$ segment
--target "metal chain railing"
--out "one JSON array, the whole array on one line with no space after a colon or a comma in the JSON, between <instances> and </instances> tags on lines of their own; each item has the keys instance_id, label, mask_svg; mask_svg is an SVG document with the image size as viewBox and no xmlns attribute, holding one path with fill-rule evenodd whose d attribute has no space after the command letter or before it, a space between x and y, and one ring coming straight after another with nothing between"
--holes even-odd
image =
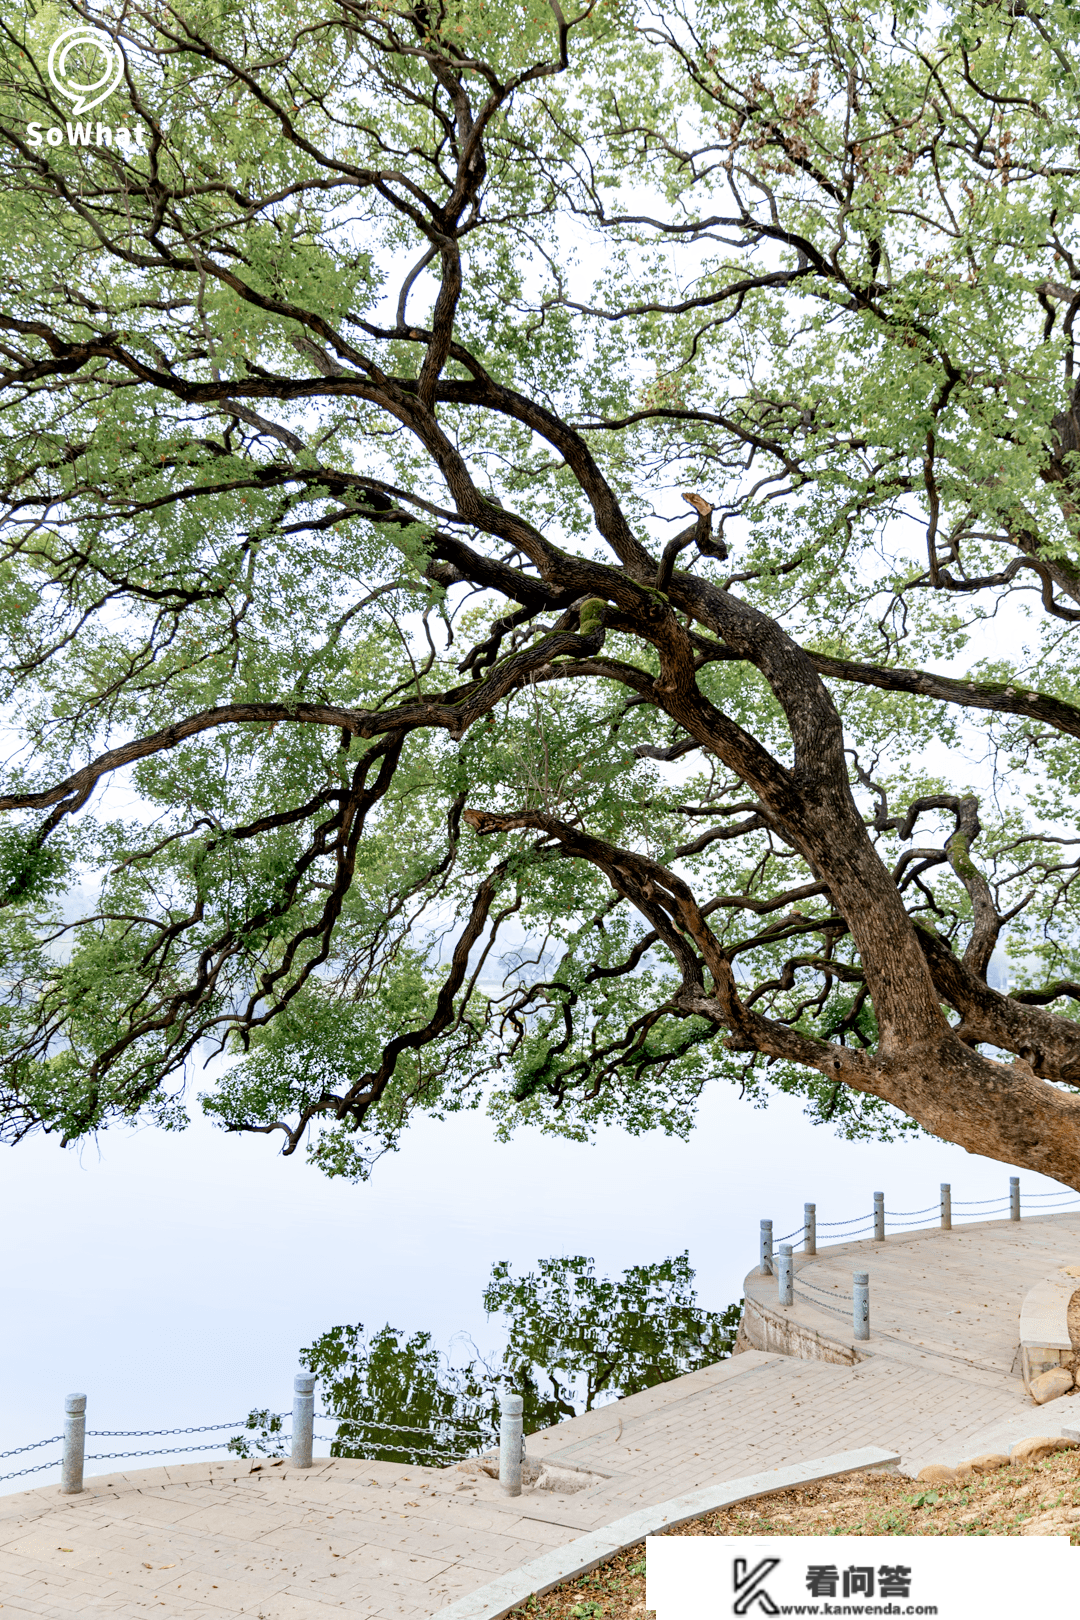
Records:
<instances>
[{"instance_id":1,"label":"metal chain railing","mask_svg":"<svg viewBox=\"0 0 1080 1620\"><path fill-rule=\"evenodd\" d=\"M942 1231L952 1230L954 1204L950 1183L941 1183L939 1203L915 1210L886 1211L883 1191L873 1193L874 1212L840 1221L818 1222L816 1203L805 1203L803 1224L774 1242L772 1219L761 1219L759 1273L776 1276L779 1306L790 1307L796 1299L815 1309L851 1319L855 1340L870 1338L869 1270L853 1271L851 1294L812 1282L805 1276L806 1267L796 1270L794 1262L795 1250L801 1247L806 1261L816 1255L819 1227L835 1235L831 1241L842 1245L872 1230L876 1242L885 1242L888 1226L903 1230L926 1225L925 1218L937 1211ZM1008 1197L956 1201L955 1208L978 1211L967 1218L978 1222L1007 1209L1010 1221L1021 1221L1020 1178L1010 1177ZM1037 1217L1063 1209L1076 1210L1080 1203L1080 1195L1063 1190L1028 1195L1029 1212ZM865 1250L858 1255L858 1263L866 1264Z\"/></svg>"},{"instance_id":2,"label":"metal chain railing","mask_svg":"<svg viewBox=\"0 0 1080 1620\"><path fill-rule=\"evenodd\" d=\"M99 1438L137 1438L166 1437L203 1433L245 1430L248 1420L245 1418L217 1424L145 1431L84 1431L84 1439ZM147 1449L84 1455L83 1461L118 1460L228 1449L228 1439L191 1446ZM60 1435L0 1453L0 1460L64 1441L66 1436ZM59 1459L0 1475L0 1483L35 1472L43 1471L62 1465L64 1459ZM290 1414L266 1414L283 1419Z\"/></svg>"},{"instance_id":3,"label":"metal chain railing","mask_svg":"<svg viewBox=\"0 0 1080 1620\"><path fill-rule=\"evenodd\" d=\"M245 1428L249 1418L219 1424L151 1431L86 1431L87 1438L139 1438L158 1437L220 1431L227 1429ZM283 1419L291 1415L287 1412L273 1414L267 1413L267 1417Z\"/></svg>"},{"instance_id":4,"label":"metal chain railing","mask_svg":"<svg viewBox=\"0 0 1080 1620\"><path fill-rule=\"evenodd\" d=\"M85 1454L85 1461L132 1459L165 1455L171 1456L191 1453L226 1449L227 1443L216 1442L193 1446L161 1448L100 1454Z\"/></svg>"},{"instance_id":5,"label":"metal chain railing","mask_svg":"<svg viewBox=\"0 0 1080 1620\"><path fill-rule=\"evenodd\" d=\"M360 1427L373 1427L383 1431L425 1434L431 1434L433 1425L419 1426L387 1423L376 1417L357 1417L353 1415L346 1416L339 1414L320 1413L315 1415L315 1420L342 1424L346 1423ZM461 1419L439 1418L435 1420L435 1425L447 1424L458 1430L468 1427L484 1428L479 1419Z\"/></svg>"},{"instance_id":6,"label":"metal chain railing","mask_svg":"<svg viewBox=\"0 0 1080 1620\"><path fill-rule=\"evenodd\" d=\"M838 1291L834 1288L824 1288L807 1280L804 1274L799 1273L799 1286L809 1288L830 1298L842 1301L850 1301L853 1296Z\"/></svg>"},{"instance_id":7,"label":"metal chain railing","mask_svg":"<svg viewBox=\"0 0 1080 1620\"><path fill-rule=\"evenodd\" d=\"M882 1215L887 1226L904 1229L925 1224L923 1218L939 1212L943 1206L939 1203L914 1210L896 1211L880 1210L838 1221L813 1220L814 1234L824 1231L835 1235L834 1241L854 1240L880 1227ZM946 1225L951 1224L951 1212L957 1210L980 1210L979 1218L992 1218L995 1214L1009 1212L1017 1219L1019 1205L1012 1194L979 1200L951 1200ZM1025 1204L1040 1200L1040 1213L1080 1206L1080 1196L1062 1191L1024 1195ZM774 1239L775 1246L791 1242L796 1249L805 1245L807 1228L805 1222L789 1232ZM943 1184L943 1197L946 1193L946 1184Z\"/></svg>"},{"instance_id":8,"label":"metal chain railing","mask_svg":"<svg viewBox=\"0 0 1080 1620\"><path fill-rule=\"evenodd\" d=\"M195 1425L156 1430L84 1430L85 1397L78 1396L67 1399L68 1423L66 1433L0 1452L0 1461L63 1442L65 1455L0 1475L0 1483L59 1467L66 1472L76 1452L78 1483L70 1488L81 1489L82 1466L85 1462L135 1459L237 1449L235 1443L254 1433L258 1457L271 1455L261 1447L271 1438L284 1449L286 1438L280 1431L283 1421L293 1416L292 1455L295 1461L298 1421L303 1429L303 1416L295 1405L292 1413L257 1411L242 1419L208 1425ZM384 1422L376 1415L318 1413L318 1420L339 1425L337 1434L317 1436L312 1432L315 1416L310 1388L301 1399L308 1403L307 1456L310 1462L310 1441L330 1445L341 1444L366 1445L374 1454L392 1453L405 1459L432 1458L444 1463L460 1461L496 1443L492 1423L476 1417L440 1417L425 1425ZM86 1439L167 1438L214 1433L224 1436L230 1431L231 1437L188 1445L94 1453L85 1453ZM387 1433L419 1437L413 1443L393 1444L382 1437ZM302 1460L305 1442L302 1437L300 1466L310 1465ZM305 1385L314 1385L314 1377L306 1375ZM253 1460L246 1451L239 1452L242 1457ZM421 1437L431 1443L420 1444Z\"/></svg>"},{"instance_id":9,"label":"metal chain railing","mask_svg":"<svg viewBox=\"0 0 1080 1620\"><path fill-rule=\"evenodd\" d=\"M816 1254L819 1231L827 1235L827 1241L835 1244L861 1240L871 1232L877 1241L884 1241L888 1228L901 1231L928 1224L926 1218L938 1212L942 1230L952 1229L954 1209L967 1221L992 1219L1007 1212L1011 1221L1021 1220L1021 1199L1019 1177L1011 1177L1008 1195L975 1200L952 1200L951 1184L941 1183L939 1203L912 1210L886 1211L884 1192L874 1192L874 1211L840 1220L818 1221L816 1203L805 1203L803 1224L778 1237L774 1237L771 1220L761 1220L760 1270L774 1274L783 1263L783 1255L800 1250L806 1255ZM1062 1190L1025 1195L1029 1215L1039 1215L1080 1209L1080 1195Z\"/></svg>"},{"instance_id":10,"label":"metal chain railing","mask_svg":"<svg viewBox=\"0 0 1080 1620\"><path fill-rule=\"evenodd\" d=\"M852 1294L835 1296L846 1303L846 1308L842 1309L832 1304L818 1302L801 1293L802 1281L799 1288L793 1288L793 1296L800 1299L805 1303L817 1309L821 1309L850 1321L852 1313L853 1299Z\"/></svg>"},{"instance_id":11,"label":"metal chain railing","mask_svg":"<svg viewBox=\"0 0 1080 1620\"><path fill-rule=\"evenodd\" d=\"M49 1462L40 1464L27 1468L13 1471L0 1476L0 1482L19 1477L23 1477L41 1471L56 1467L61 1465L62 1459L58 1458ZM20 1448L24 1450L34 1449L34 1447Z\"/></svg>"},{"instance_id":12,"label":"metal chain railing","mask_svg":"<svg viewBox=\"0 0 1080 1620\"><path fill-rule=\"evenodd\" d=\"M31 1450L56 1443L60 1443L63 1438L62 1434L44 1440L17 1447L5 1452L0 1452L0 1460L4 1460L10 1457L23 1454Z\"/></svg>"},{"instance_id":13,"label":"metal chain railing","mask_svg":"<svg viewBox=\"0 0 1080 1620\"><path fill-rule=\"evenodd\" d=\"M475 1417L454 1418L442 1417L425 1426L397 1424L382 1421L375 1415L363 1416L320 1413L315 1415L315 1420L338 1423L347 1432L331 1437L315 1437L324 1443L334 1444L367 1445L377 1452L391 1452L407 1457L429 1457L445 1462L464 1460L474 1454L477 1446L488 1447L495 1441L492 1426ZM386 1432L425 1436L438 1440L440 1444L424 1446L417 1443L397 1445L384 1441L380 1436ZM447 1450L441 1430L448 1430L458 1437L466 1436L473 1441L473 1450ZM363 1434L364 1430L375 1431L378 1437Z\"/></svg>"},{"instance_id":14,"label":"metal chain railing","mask_svg":"<svg viewBox=\"0 0 1080 1620\"><path fill-rule=\"evenodd\" d=\"M452 1452L434 1448L427 1448L415 1445L411 1446L396 1446L380 1441L372 1443L372 1448L380 1452L395 1452L407 1457L424 1456L435 1457L442 1461L462 1461L475 1453L467 1452ZM334 1437L322 1436L312 1437L322 1443L332 1444L341 1443L343 1437L339 1435Z\"/></svg>"}]
</instances>

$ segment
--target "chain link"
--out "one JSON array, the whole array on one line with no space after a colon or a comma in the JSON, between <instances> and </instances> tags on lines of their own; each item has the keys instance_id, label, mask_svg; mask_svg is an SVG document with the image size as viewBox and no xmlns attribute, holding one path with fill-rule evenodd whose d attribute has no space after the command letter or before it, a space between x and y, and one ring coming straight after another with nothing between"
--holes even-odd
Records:
<instances>
[{"instance_id":1,"label":"chain link","mask_svg":"<svg viewBox=\"0 0 1080 1620\"><path fill-rule=\"evenodd\" d=\"M799 1298L812 1307L823 1309L844 1318L850 1318L850 1311L838 1309L836 1305L820 1303L810 1299L806 1296L800 1294L798 1289L793 1289L794 1297ZM842 1296L834 1296L842 1300L846 1300L852 1304L851 1296Z\"/></svg>"},{"instance_id":2,"label":"chain link","mask_svg":"<svg viewBox=\"0 0 1080 1620\"><path fill-rule=\"evenodd\" d=\"M160 1437L218 1431L228 1429L245 1429L248 1424L248 1418L218 1424L153 1431L86 1431L87 1438ZM292 1414L286 1413L267 1414L270 1419L277 1418L283 1419Z\"/></svg>"},{"instance_id":3,"label":"chain link","mask_svg":"<svg viewBox=\"0 0 1080 1620\"><path fill-rule=\"evenodd\" d=\"M803 1273L797 1273L799 1286L810 1288L834 1300L851 1300L853 1296L849 1294L838 1293L832 1289L825 1289L807 1280Z\"/></svg>"},{"instance_id":4,"label":"chain link","mask_svg":"<svg viewBox=\"0 0 1080 1620\"><path fill-rule=\"evenodd\" d=\"M62 1441L63 1436L59 1435L51 1438L19 1447L0 1453L0 1460L25 1453L31 1450L36 1449ZM1 1476L5 1478L14 1476Z\"/></svg>"},{"instance_id":5,"label":"chain link","mask_svg":"<svg viewBox=\"0 0 1080 1620\"><path fill-rule=\"evenodd\" d=\"M382 1422L376 1418L363 1418L345 1417L337 1414L315 1413L316 1421L324 1421L395 1432L423 1434L431 1434L435 1428L444 1425L459 1430L469 1426L479 1428L483 1427L479 1420L468 1419L463 1422L455 1422L450 1419L436 1419L433 1424L425 1426L400 1425Z\"/></svg>"},{"instance_id":6,"label":"chain link","mask_svg":"<svg viewBox=\"0 0 1080 1620\"><path fill-rule=\"evenodd\" d=\"M835 1230L854 1227L869 1230L874 1221L874 1215L870 1213L864 1216L833 1222L816 1220L816 1230ZM1000 1196L984 1200L951 1200L952 1210L968 1207L986 1208L992 1204L1003 1210L1010 1208L1010 1198ZM905 1217L919 1217L939 1211L940 1205L936 1204L914 1211L885 1211L886 1220L895 1224L907 1224ZM1080 1203L1080 1197L1062 1197L1059 1193L1024 1194L1024 1202L1029 1203L1036 1199L1056 1199L1060 1207ZM788 1241L806 1230L805 1224L774 1240L777 1244ZM852 1236L858 1233L848 1233Z\"/></svg>"},{"instance_id":7,"label":"chain link","mask_svg":"<svg viewBox=\"0 0 1080 1620\"><path fill-rule=\"evenodd\" d=\"M41 1464L8 1473L0 1477L0 1482L56 1467L61 1466L62 1459L56 1459L55 1461ZM21 1449L34 1449L29 1447Z\"/></svg>"},{"instance_id":8,"label":"chain link","mask_svg":"<svg viewBox=\"0 0 1080 1620\"><path fill-rule=\"evenodd\" d=\"M384 1445L380 1444L375 1449L382 1451L396 1452L410 1457L416 1455L432 1456L447 1461L455 1461L467 1459L472 1453L444 1452L431 1448L416 1446L404 1446ZM339 1437L313 1436L314 1440L328 1444L342 1443ZM368 1458L358 1460L374 1460Z\"/></svg>"},{"instance_id":9,"label":"chain link","mask_svg":"<svg viewBox=\"0 0 1080 1620\"><path fill-rule=\"evenodd\" d=\"M184 1454L194 1452L227 1449L227 1442L213 1442L195 1446L162 1448L121 1453L93 1454L86 1456L85 1461L110 1460L118 1460L151 1456Z\"/></svg>"},{"instance_id":10,"label":"chain link","mask_svg":"<svg viewBox=\"0 0 1080 1620\"><path fill-rule=\"evenodd\" d=\"M160 1430L138 1431L86 1431L86 1438L139 1438L166 1437L233 1430L233 1438L241 1438L262 1428L261 1424L252 1429L246 1418L225 1423ZM134 1451L89 1454L84 1457L85 1462L125 1460L157 1456L172 1456L227 1449L229 1441L221 1440L182 1447L153 1448ZM318 1414L321 1420L368 1429L388 1430L425 1436L437 1441L434 1427L387 1424L371 1419L349 1419L336 1414ZM398 1446L378 1444L376 1449L408 1456L418 1454L454 1461L469 1457L470 1452L445 1452L435 1443L428 1446ZM62 1459L55 1460L0 1475L0 1482L61 1466ZM55 1436L1 1453L0 1460L63 1441L63 1436ZM444 1419L446 1426L458 1432L470 1427L482 1429L479 1420L470 1419L458 1424ZM331 1445L348 1441L349 1436L316 1436L319 1442ZM290 1412L268 1414L268 1421L290 1417Z\"/></svg>"}]
</instances>

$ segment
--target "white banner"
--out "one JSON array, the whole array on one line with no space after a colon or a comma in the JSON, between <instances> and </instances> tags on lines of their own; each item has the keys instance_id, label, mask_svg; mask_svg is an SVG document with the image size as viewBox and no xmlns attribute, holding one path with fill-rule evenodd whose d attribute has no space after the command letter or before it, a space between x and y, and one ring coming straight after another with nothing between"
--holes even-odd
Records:
<instances>
[{"instance_id":1,"label":"white banner","mask_svg":"<svg viewBox=\"0 0 1080 1620\"><path fill-rule=\"evenodd\" d=\"M657 1620L720 1620L730 1616L928 1615L957 1620L1075 1620L1080 1586L1080 1553L1071 1548L1067 1537L682 1537L666 1535L646 1539L646 1608L656 1610Z\"/></svg>"}]
</instances>

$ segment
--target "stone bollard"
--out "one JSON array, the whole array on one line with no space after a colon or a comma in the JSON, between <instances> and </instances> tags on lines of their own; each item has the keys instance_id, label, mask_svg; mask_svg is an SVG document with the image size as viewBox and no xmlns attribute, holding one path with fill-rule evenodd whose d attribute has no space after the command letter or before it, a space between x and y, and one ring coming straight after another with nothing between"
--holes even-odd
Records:
<instances>
[{"instance_id":1,"label":"stone bollard","mask_svg":"<svg viewBox=\"0 0 1080 1620\"><path fill-rule=\"evenodd\" d=\"M885 1241L885 1225L884 1192L878 1191L873 1194L874 1206L874 1241Z\"/></svg>"},{"instance_id":2,"label":"stone bollard","mask_svg":"<svg viewBox=\"0 0 1080 1620\"><path fill-rule=\"evenodd\" d=\"M804 1254L816 1255L816 1203L804 1203Z\"/></svg>"},{"instance_id":3,"label":"stone bollard","mask_svg":"<svg viewBox=\"0 0 1080 1620\"><path fill-rule=\"evenodd\" d=\"M505 1495L520 1496L522 1488L523 1414L523 1397L515 1394L507 1394L502 1400L500 1422L499 1483Z\"/></svg>"},{"instance_id":4,"label":"stone bollard","mask_svg":"<svg viewBox=\"0 0 1080 1620\"><path fill-rule=\"evenodd\" d=\"M943 1183L940 1186L940 1224L942 1230L951 1230L952 1225L951 1212L951 1184Z\"/></svg>"},{"instance_id":5,"label":"stone bollard","mask_svg":"<svg viewBox=\"0 0 1080 1620\"><path fill-rule=\"evenodd\" d=\"M1010 1177L1010 1221L1017 1221L1021 1220L1020 1209L1020 1192L1019 1177Z\"/></svg>"},{"instance_id":6,"label":"stone bollard","mask_svg":"<svg viewBox=\"0 0 1080 1620\"><path fill-rule=\"evenodd\" d=\"M61 1480L61 1493L74 1494L82 1492L85 1444L85 1420L86 1394L71 1394L66 1397Z\"/></svg>"},{"instance_id":7,"label":"stone bollard","mask_svg":"<svg viewBox=\"0 0 1080 1620\"><path fill-rule=\"evenodd\" d=\"M760 1253L759 1266L762 1274L773 1274L773 1237L772 1228L773 1224L771 1220L762 1219L760 1223Z\"/></svg>"},{"instance_id":8,"label":"stone bollard","mask_svg":"<svg viewBox=\"0 0 1080 1620\"><path fill-rule=\"evenodd\" d=\"M854 1336L856 1340L868 1340L870 1336L869 1325L869 1278L867 1272L855 1272L853 1276L853 1314Z\"/></svg>"},{"instance_id":9,"label":"stone bollard","mask_svg":"<svg viewBox=\"0 0 1080 1620\"><path fill-rule=\"evenodd\" d=\"M778 1276L778 1296L780 1305L789 1306L793 1304L793 1266L792 1245L788 1243L782 1243L779 1249Z\"/></svg>"},{"instance_id":10,"label":"stone bollard","mask_svg":"<svg viewBox=\"0 0 1080 1620\"><path fill-rule=\"evenodd\" d=\"M291 1465L296 1468L304 1469L312 1467L313 1430L314 1424L314 1390L317 1376L310 1373L301 1373L294 1376L294 1397L292 1421Z\"/></svg>"}]
</instances>

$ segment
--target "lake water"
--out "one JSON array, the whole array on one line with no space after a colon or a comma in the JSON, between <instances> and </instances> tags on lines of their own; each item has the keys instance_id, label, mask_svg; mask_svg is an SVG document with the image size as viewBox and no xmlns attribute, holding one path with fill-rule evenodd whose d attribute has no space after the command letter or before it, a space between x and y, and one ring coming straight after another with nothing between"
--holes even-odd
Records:
<instances>
[{"instance_id":1,"label":"lake water","mask_svg":"<svg viewBox=\"0 0 1080 1620\"><path fill-rule=\"evenodd\" d=\"M40 1137L0 1153L0 1198L5 1327L0 1344L0 1452L61 1432L64 1394L84 1391L90 1429L162 1429L242 1419L251 1407L289 1408L299 1349L337 1322L430 1329L445 1348L462 1331L487 1350L499 1344L498 1324L484 1318L480 1297L493 1261L506 1258L521 1270L548 1254L588 1253L609 1273L688 1249L703 1306L718 1310L740 1295L743 1275L756 1264L759 1219L771 1216L777 1238L801 1224L803 1200L816 1199L819 1223L862 1214L882 1187L889 1211L936 1206L940 1181L952 1181L954 1201L1007 1195L1009 1168L941 1143L851 1144L807 1123L796 1100L781 1097L766 1111L752 1110L724 1085L707 1092L699 1128L690 1143L604 1132L595 1147L561 1142L530 1132L499 1146L482 1115L420 1124L362 1187L329 1182L297 1158L282 1160L265 1138L227 1136L199 1120L186 1134L113 1133L76 1153ZM55 1471L0 1483L3 1493L54 1482ZM88 1443L89 1451L174 1443L150 1439ZM1049 1191L1055 1184L1022 1171L1024 1192ZM49 1458L47 1451L0 1463L0 1472Z\"/></svg>"}]
</instances>

